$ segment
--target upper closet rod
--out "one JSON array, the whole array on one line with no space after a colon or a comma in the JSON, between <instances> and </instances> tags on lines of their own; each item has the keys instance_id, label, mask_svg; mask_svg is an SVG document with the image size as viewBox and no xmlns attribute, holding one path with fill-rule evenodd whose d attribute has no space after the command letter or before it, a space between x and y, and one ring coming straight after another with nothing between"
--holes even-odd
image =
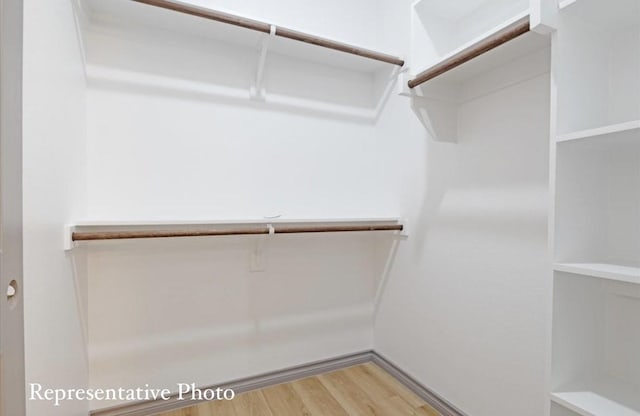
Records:
<instances>
[{"instance_id":1,"label":"upper closet rod","mask_svg":"<svg viewBox=\"0 0 640 416\"><path fill-rule=\"evenodd\" d=\"M252 227L241 227L233 229L223 229L183 230L172 230L156 231L152 230L138 231L106 231L84 232L73 232L71 236L72 241L83 241L156 238L191 237L214 236L245 235L282 234L308 233L337 232L391 231L403 231L404 227L403 224L352 225L344 224L342 225L308 225L302 226L280 225L268 225Z\"/></svg>"},{"instance_id":2,"label":"upper closet rod","mask_svg":"<svg viewBox=\"0 0 640 416\"><path fill-rule=\"evenodd\" d=\"M419 85L453 69L493 49L530 31L530 18L527 16L471 46L430 68L420 73L413 79L408 82L409 88L414 88Z\"/></svg>"},{"instance_id":3,"label":"upper closet rod","mask_svg":"<svg viewBox=\"0 0 640 416\"><path fill-rule=\"evenodd\" d=\"M271 25L267 23L222 12L199 7L179 2L164 0L132 0L137 2L175 11L216 21L266 33L271 33ZM284 27L273 25L275 29L275 35L278 36L312 44L383 62L400 66L404 66L404 61L397 57L339 42L292 30Z\"/></svg>"}]
</instances>

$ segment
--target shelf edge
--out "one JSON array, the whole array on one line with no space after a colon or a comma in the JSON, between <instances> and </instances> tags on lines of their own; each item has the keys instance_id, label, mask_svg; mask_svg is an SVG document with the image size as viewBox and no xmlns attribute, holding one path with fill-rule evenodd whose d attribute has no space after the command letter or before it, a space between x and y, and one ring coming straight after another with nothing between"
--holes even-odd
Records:
<instances>
[{"instance_id":1,"label":"shelf edge","mask_svg":"<svg viewBox=\"0 0 640 416\"><path fill-rule=\"evenodd\" d=\"M616 133L620 133L637 129L640 130L640 119L626 122L603 126L597 128L581 130L569 133L557 135L556 142L563 142L597 137L604 136Z\"/></svg>"},{"instance_id":2,"label":"shelf edge","mask_svg":"<svg viewBox=\"0 0 640 416\"><path fill-rule=\"evenodd\" d=\"M577 413L582 416L640 416L640 412L638 412L612 400L593 392L589 392L615 405L621 409L608 409L611 410L625 410L625 413L607 413L597 414L576 404L562 397L563 392L551 392L551 401L572 411ZM579 392L571 392L574 393L581 393Z\"/></svg>"},{"instance_id":3,"label":"shelf edge","mask_svg":"<svg viewBox=\"0 0 640 416\"><path fill-rule=\"evenodd\" d=\"M583 266L588 263L554 263L554 270L556 271L581 275L629 283L640 284L640 268L636 268L628 267L632 269L637 269L637 273L624 273L612 271L605 271Z\"/></svg>"}]
</instances>

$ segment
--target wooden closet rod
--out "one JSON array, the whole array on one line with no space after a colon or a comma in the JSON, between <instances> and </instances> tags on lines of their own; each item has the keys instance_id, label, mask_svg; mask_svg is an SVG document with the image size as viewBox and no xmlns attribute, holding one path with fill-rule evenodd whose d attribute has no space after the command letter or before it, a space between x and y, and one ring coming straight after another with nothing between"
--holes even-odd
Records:
<instances>
[{"instance_id":1,"label":"wooden closet rod","mask_svg":"<svg viewBox=\"0 0 640 416\"><path fill-rule=\"evenodd\" d=\"M530 31L530 17L526 16L503 29L454 55L442 62L420 73L413 79L408 82L409 88L414 88L475 58L493 49Z\"/></svg>"},{"instance_id":2,"label":"wooden closet rod","mask_svg":"<svg viewBox=\"0 0 640 416\"><path fill-rule=\"evenodd\" d=\"M228 229L184 230L178 230L156 231L151 230L143 231L107 231L85 232L72 232L72 241L84 241L107 240L163 238L184 237L220 236L241 235L261 235L270 233L270 229L268 225L257 227L248 227ZM399 224L361 225L313 225L297 226L283 225L281 226L273 224L274 234L316 233L333 232L354 232L377 231L403 231L403 225Z\"/></svg>"},{"instance_id":3,"label":"wooden closet rod","mask_svg":"<svg viewBox=\"0 0 640 416\"><path fill-rule=\"evenodd\" d=\"M267 23L222 12L199 7L179 2L164 0L131 0L137 2L183 13L207 19L238 26L253 30L262 32L267 34L271 32L271 25ZM397 57L363 48L300 32L280 26L273 25L275 29L275 35L286 38L311 44L383 62L400 66L404 66L404 61Z\"/></svg>"}]
</instances>

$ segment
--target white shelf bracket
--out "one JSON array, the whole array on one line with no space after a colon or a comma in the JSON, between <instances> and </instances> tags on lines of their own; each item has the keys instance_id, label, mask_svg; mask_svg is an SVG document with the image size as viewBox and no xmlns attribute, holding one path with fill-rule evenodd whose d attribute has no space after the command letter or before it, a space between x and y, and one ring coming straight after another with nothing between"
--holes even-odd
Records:
<instances>
[{"instance_id":1,"label":"white shelf bracket","mask_svg":"<svg viewBox=\"0 0 640 416\"><path fill-rule=\"evenodd\" d=\"M559 8L559 4L557 0L530 0L530 27L532 31L544 35L551 33L556 30Z\"/></svg>"},{"instance_id":2,"label":"white shelf bracket","mask_svg":"<svg viewBox=\"0 0 640 416\"><path fill-rule=\"evenodd\" d=\"M445 82L434 80L411 89L408 85L408 82L416 76L408 70L402 70L399 75L398 94L402 96L420 100L434 100L452 103L457 103L459 100L459 86L445 81Z\"/></svg>"},{"instance_id":3,"label":"white shelf bracket","mask_svg":"<svg viewBox=\"0 0 640 416\"><path fill-rule=\"evenodd\" d=\"M409 68L405 68L399 75L398 94L402 96L414 98L424 98L421 88L410 88L407 83L414 77L410 72Z\"/></svg>"},{"instance_id":4,"label":"white shelf bracket","mask_svg":"<svg viewBox=\"0 0 640 416\"><path fill-rule=\"evenodd\" d=\"M69 251L73 250L76 246L75 242L73 242L72 237L72 235L75 230L75 226L70 225L66 225L64 226L63 247L64 251Z\"/></svg>"},{"instance_id":5,"label":"white shelf bracket","mask_svg":"<svg viewBox=\"0 0 640 416\"><path fill-rule=\"evenodd\" d=\"M275 234L275 229L271 223L267 225L269 231L268 235L262 235L258 237L253 250L250 255L249 270L251 272L264 272L267 268L268 261L269 243L270 238Z\"/></svg>"},{"instance_id":6,"label":"white shelf bracket","mask_svg":"<svg viewBox=\"0 0 640 416\"><path fill-rule=\"evenodd\" d=\"M409 88L408 83L414 76L409 71L402 71L399 76L398 94L411 99L411 107L414 113L435 141L456 143L457 139L457 129L458 87L447 83L437 82L432 82L428 85L424 84L414 88Z\"/></svg>"},{"instance_id":7,"label":"white shelf bracket","mask_svg":"<svg viewBox=\"0 0 640 416\"><path fill-rule=\"evenodd\" d=\"M397 232L395 235L398 240L404 240L408 239L409 235L409 220L406 218L402 218L399 222L403 227L402 231Z\"/></svg>"},{"instance_id":8,"label":"white shelf bracket","mask_svg":"<svg viewBox=\"0 0 640 416\"><path fill-rule=\"evenodd\" d=\"M265 65L270 41L276 34L276 25L270 25L270 33L262 38L261 45L256 74L255 85L251 88L250 95L253 100L265 101L266 92L263 86Z\"/></svg>"}]
</instances>

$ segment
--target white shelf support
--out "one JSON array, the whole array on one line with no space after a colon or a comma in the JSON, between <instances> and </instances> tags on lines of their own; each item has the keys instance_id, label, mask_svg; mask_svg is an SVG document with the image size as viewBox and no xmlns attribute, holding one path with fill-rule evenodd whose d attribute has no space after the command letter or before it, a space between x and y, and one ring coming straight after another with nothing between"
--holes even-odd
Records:
<instances>
[{"instance_id":1,"label":"white shelf support","mask_svg":"<svg viewBox=\"0 0 640 416\"><path fill-rule=\"evenodd\" d=\"M399 77L398 94L411 99L411 108L416 116L435 141L456 143L457 139L457 118L458 86L447 83L436 81L413 88L408 87L408 82L416 76L408 70L400 72Z\"/></svg>"},{"instance_id":2,"label":"white shelf support","mask_svg":"<svg viewBox=\"0 0 640 416\"><path fill-rule=\"evenodd\" d=\"M265 101L266 97L266 92L263 87L264 73L270 40L276 36L276 25L270 25L270 33L264 36L261 43L260 53L257 67L255 85L251 88L250 95L253 100Z\"/></svg>"},{"instance_id":3,"label":"white shelf support","mask_svg":"<svg viewBox=\"0 0 640 416\"><path fill-rule=\"evenodd\" d=\"M422 89L412 89L408 87L408 83L414 76L411 71L407 69L399 74L398 94L402 96L414 98L423 98Z\"/></svg>"},{"instance_id":4,"label":"white shelf support","mask_svg":"<svg viewBox=\"0 0 640 416\"><path fill-rule=\"evenodd\" d=\"M64 228L63 243L63 247L64 251L69 251L73 250L76 246L76 244L72 239L73 232L75 231L75 226L71 225L65 225Z\"/></svg>"},{"instance_id":5,"label":"white shelf support","mask_svg":"<svg viewBox=\"0 0 640 416\"><path fill-rule=\"evenodd\" d=\"M403 218L399 220L399 222L402 226L402 230L397 233L396 237L401 240L405 240L409 238L409 221L407 218Z\"/></svg>"},{"instance_id":6,"label":"white shelf support","mask_svg":"<svg viewBox=\"0 0 640 416\"><path fill-rule=\"evenodd\" d=\"M271 237L275 234L275 229L272 224L268 224L269 234L258 236L254 249L250 254L249 269L250 272L264 272L267 268L269 256L268 257Z\"/></svg>"},{"instance_id":7,"label":"white shelf support","mask_svg":"<svg viewBox=\"0 0 640 416\"><path fill-rule=\"evenodd\" d=\"M530 29L535 32L545 35L550 33L556 30L559 7L558 0L530 0Z\"/></svg>"}]
</instances>

